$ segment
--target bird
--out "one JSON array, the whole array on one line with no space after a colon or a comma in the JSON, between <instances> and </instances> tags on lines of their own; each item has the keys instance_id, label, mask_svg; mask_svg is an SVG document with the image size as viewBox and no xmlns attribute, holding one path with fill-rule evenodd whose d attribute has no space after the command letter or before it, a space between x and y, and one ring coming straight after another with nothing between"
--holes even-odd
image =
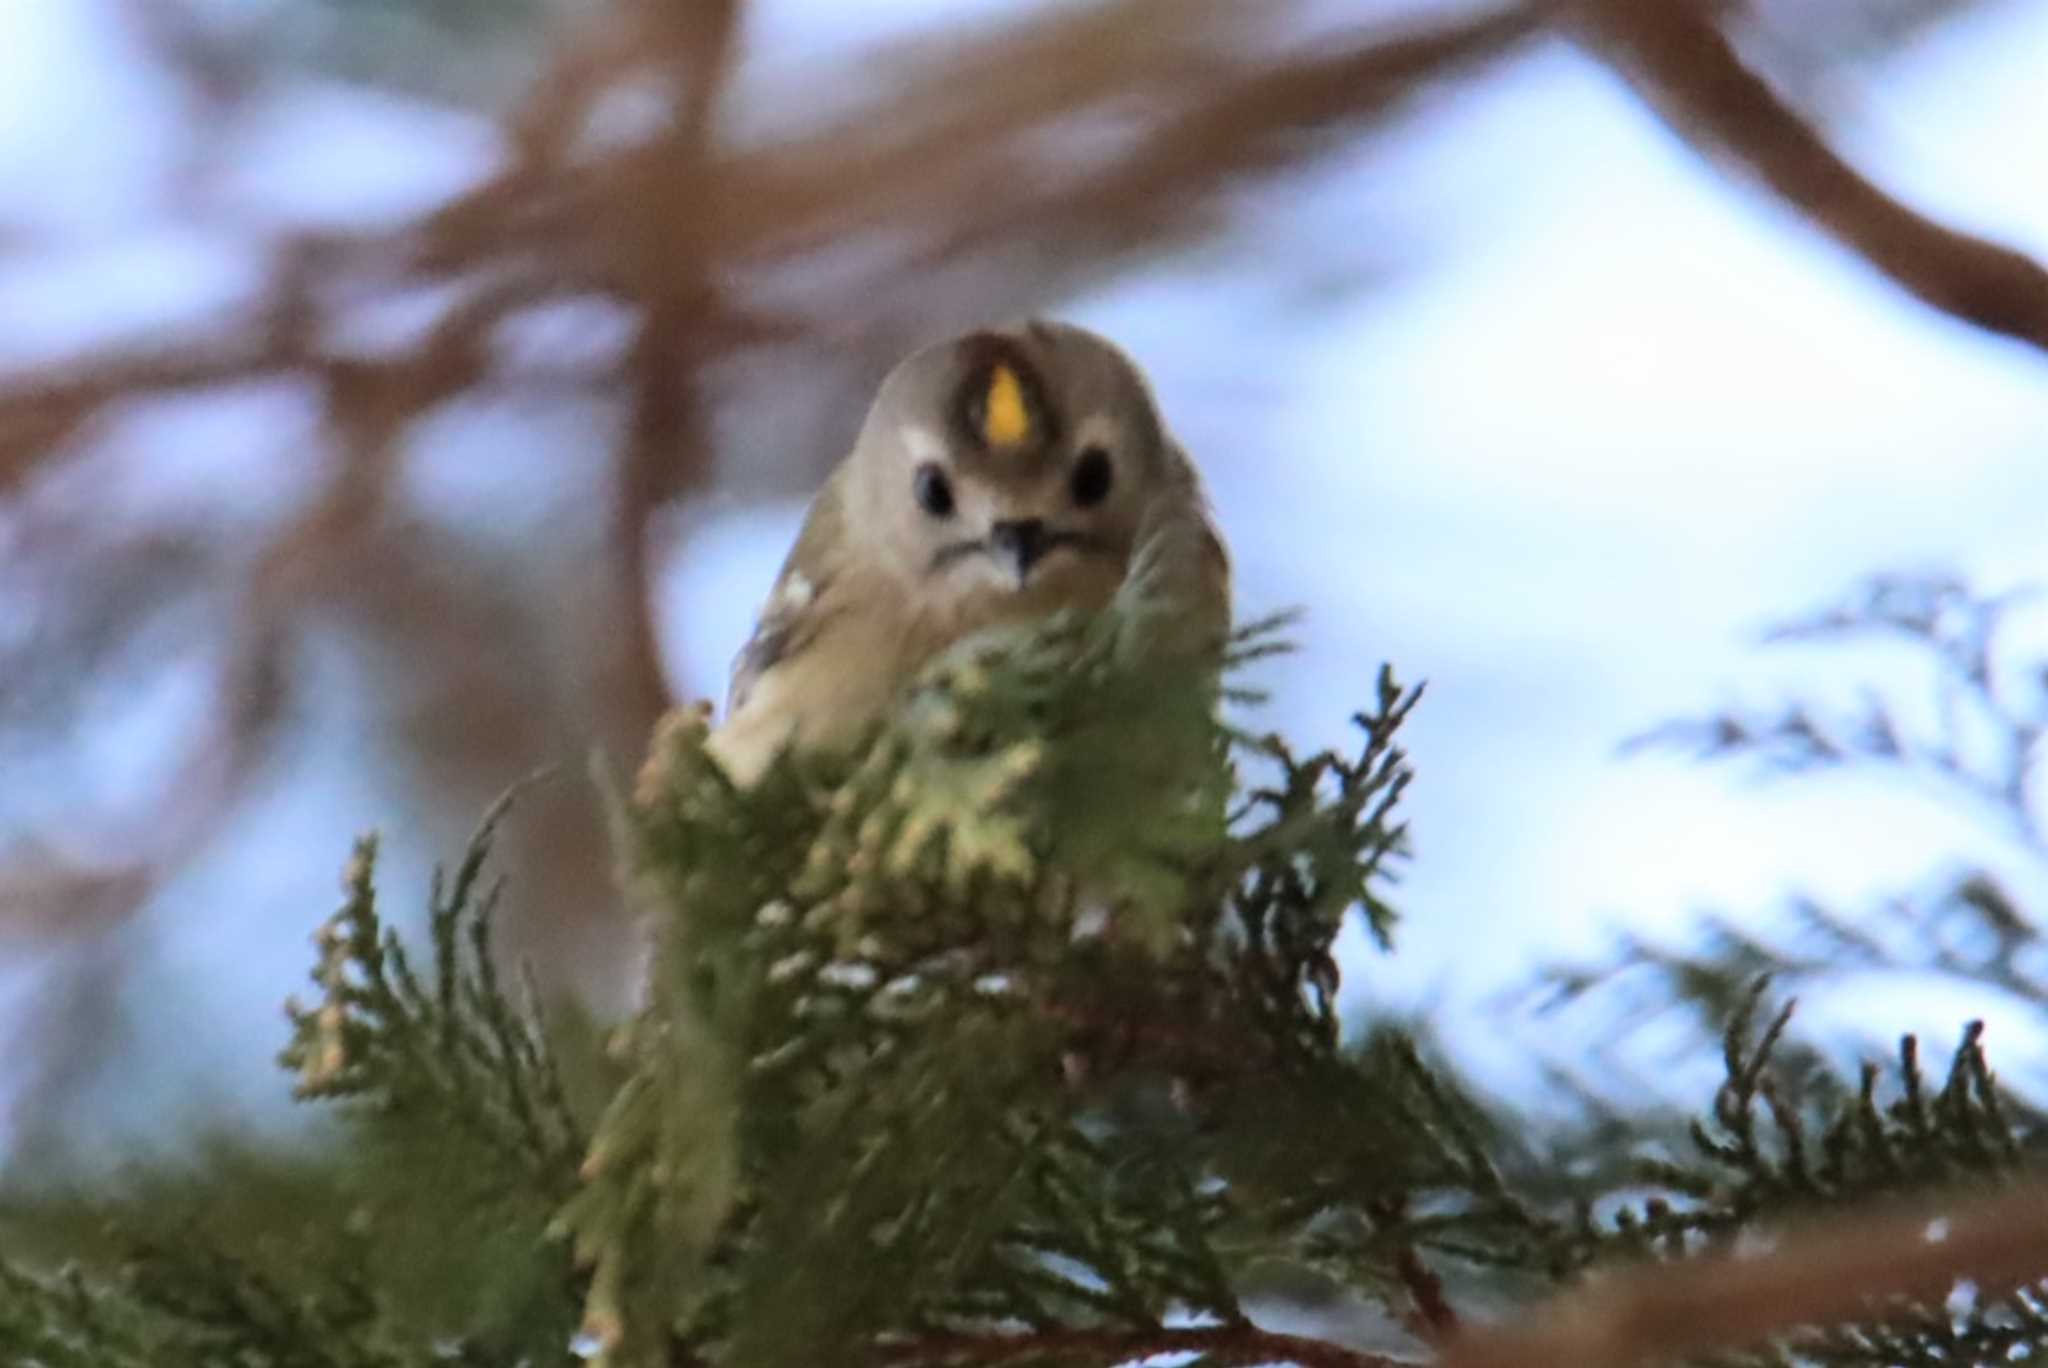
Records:
<instances>
[{"instance_id":1,"label":"bird","mask_svg":"<svg viewBox=\"0 0 2048 1368\"><path fill-rule=\"evenodd\" d=\"M1135 573L1163 582L1179 606L1171 615L1220 649L1229 623L1230 560L1197 468L1166 426L1144 371L1112 341L1073 324L1037 319L973 331L917 349L884 377L850 452L815 494L751 635L732 666L724 718L709 736L708 749L738 785L753 784L783 750L846 746L880 718L932 657L974 632L1071 609L1086 613L1104 608Z\"/></svg>"}]
</instances>

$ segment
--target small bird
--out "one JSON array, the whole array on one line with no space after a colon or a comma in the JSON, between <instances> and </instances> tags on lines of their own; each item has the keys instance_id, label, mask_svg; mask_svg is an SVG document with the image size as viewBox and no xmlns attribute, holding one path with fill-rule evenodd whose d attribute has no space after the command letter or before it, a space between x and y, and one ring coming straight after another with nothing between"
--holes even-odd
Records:
<instances>
[{"instance_id":1,"label":"small bird","mask_svg":"<svg viewBox=\"0 0 2048 1368\"><path fill-rule=\"evenodd\" d=\"M850 452L816 495L755 628L733 666L725 718L709 747L737 783L750 785L784 747L823 748L853 740L933 656L971 632L1071 608L1086 612L1104 607L1136 568L1167 591L1178 617L1220 648L1229 620L1229 564L1196 468L1165 427L1147 382L1134 362L1106 339L1072 325L1033 320L1014 327L971 332L913 353L886 377Z\"/></svg>"}]
</instances>

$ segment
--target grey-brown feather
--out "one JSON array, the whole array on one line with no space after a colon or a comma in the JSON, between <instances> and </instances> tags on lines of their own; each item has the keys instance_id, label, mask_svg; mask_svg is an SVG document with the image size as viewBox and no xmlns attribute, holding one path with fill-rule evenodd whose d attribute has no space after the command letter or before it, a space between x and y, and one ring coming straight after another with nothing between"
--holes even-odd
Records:
<instances>
[{"instance_id":1,"label":"grey-brown feather","mask_svg":"<svg viewBox=\"0 0 2048 1368\"><path fill-rule=\"evenodd\" d=\"M827 482L810 504L797 540L785 560L752 634L734 659L729 676L726 710L729 717L743 707L754 686L770 670L808 647L836 610L829 606L827 591L833 571L823 560L827 549L840 543L842 513L838 479Z\"/></svg>"}]
</instances>

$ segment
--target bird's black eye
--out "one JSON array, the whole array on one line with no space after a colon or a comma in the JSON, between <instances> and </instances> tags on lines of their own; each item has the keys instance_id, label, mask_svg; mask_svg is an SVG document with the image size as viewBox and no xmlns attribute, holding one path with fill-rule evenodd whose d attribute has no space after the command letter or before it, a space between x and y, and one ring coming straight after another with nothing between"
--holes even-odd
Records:
<instances>
[{"instance_id":1,"label":"bird's black eye","mask_svg":"<svg viewBox=\"0 0 2048 1368\"><path fill-rule=\"evenodd\" d=\"M954 498L950 482L944 472L936 464L928 462L918 466L914 476L914 495L920 506L930 515L936 518L947 518L954 510Z\"/></svg>"},{"instance_id":2,"label":"bird's black eye","mask_svg":"<svg viewBox=\"0 0 2048 1368\"><path fill-rule=\"evenodd\" d=\"M1101 446L1091 446L1082 452L1073 469L1070 479L1071 494L1075 503L1083 508L1099 504L1110 492L1113 482L1114 470L1108 453Z\"/></svg>"}]
</instances>

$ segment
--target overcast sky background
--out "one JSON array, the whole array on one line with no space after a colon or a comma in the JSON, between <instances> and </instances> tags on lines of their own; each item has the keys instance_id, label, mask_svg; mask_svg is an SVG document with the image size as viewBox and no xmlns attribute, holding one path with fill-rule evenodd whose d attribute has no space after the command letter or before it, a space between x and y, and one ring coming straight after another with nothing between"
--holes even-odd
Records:
<instances>
[{"instance_id":1,"label":"overcast sky background","mask_svg":"<svg viewBox=\"0 0 2048 1368\"><path fill-rule=\"evenodd\" d=\"M1169 417L1205 468L1237 562L1245 612L1302 606L1301 652L1270 671L1270 720L1306 745L1338 739L1383 658L1430 689L1406 736L1421 772L1410 805L1417 857L1396 900L1407 914L1397 959L1353 945L1346 981L1351 1000L1438 1007L1459 1051L1512 1087L1519 1055L1476 1004L1553 956L1593 953L1616 924L1676 937L1703 907L1764 913L1794 886L1851 906L1920 879L1953 851L1985 855L2047 907L2041 873L1951 814L1855 785L1782 791L1664 757L1617 758L1617 742L1668 716L1793 686L1837 689L1870 670L1909 687L1915 675L1880 651L1846 659L1755 648L1757 627L1831 598L1874 569L1952 566L1992 588L2048 579L2048 362L1923 310L1760 197L1706 170L1601 67L1559 44L1419 114L1403 133L1262 199L1255 233L1153 268L1065 311L1123 342L1152 371ZM0 365L20 365L209 311L260 284L238 226L163 220L161 191L197 138L168 88L139 66L102 0L0 4L0 222L35 227L45 247L0 275ZM242 836L177 878L124 943L147 964L130 989L167 1028L136 1065L169 1095L273 1112L284 1081L267 1068L348 838L367 825L397 828L385 886L402 907L437 851L406 846L403 815L351 763L353 718L339 665L332 713L240 820ZM2048 258L2048 4L2011 0L1939 29L1846 90L1845 150L1884 184L1936 216ZM486 172L498 147L488 121L395 96L309 79L278 90L265 133L240 150L232 193L280 221L382 222L454 193ZM284 393L244 395L139 435L40 498L208 507L224 518L260 518L301 491L311 471L291 455L314 410ZM679 691L714 696L801 514L796 506L686 508L663 582L664 645ZM438 517L500 524L532 513L488 468L494 444L576 440L573 413L554 427L497 423L426 444L410 489ZM754 78L961 10L935 1L868 7L784 0L753 7ZM1907 983L1849 985L1807 1005L1808 1030L1839 1031L1853 1011L1949 1038L1963 1015L1988 1015L2007 1072L2022 1013ZM151 740L182 716L175 680L97 741L85 785L117 788L146 774ZM1374 279L1341 307L1263 289L1252 266L1263 252L1326 258L1331 280ZM0 1030L34 1031L20 1006L42 965L21 954L0 966ZM61 794L0 797L0 820L48 819Z\"/></svg>"}]
</instances>

